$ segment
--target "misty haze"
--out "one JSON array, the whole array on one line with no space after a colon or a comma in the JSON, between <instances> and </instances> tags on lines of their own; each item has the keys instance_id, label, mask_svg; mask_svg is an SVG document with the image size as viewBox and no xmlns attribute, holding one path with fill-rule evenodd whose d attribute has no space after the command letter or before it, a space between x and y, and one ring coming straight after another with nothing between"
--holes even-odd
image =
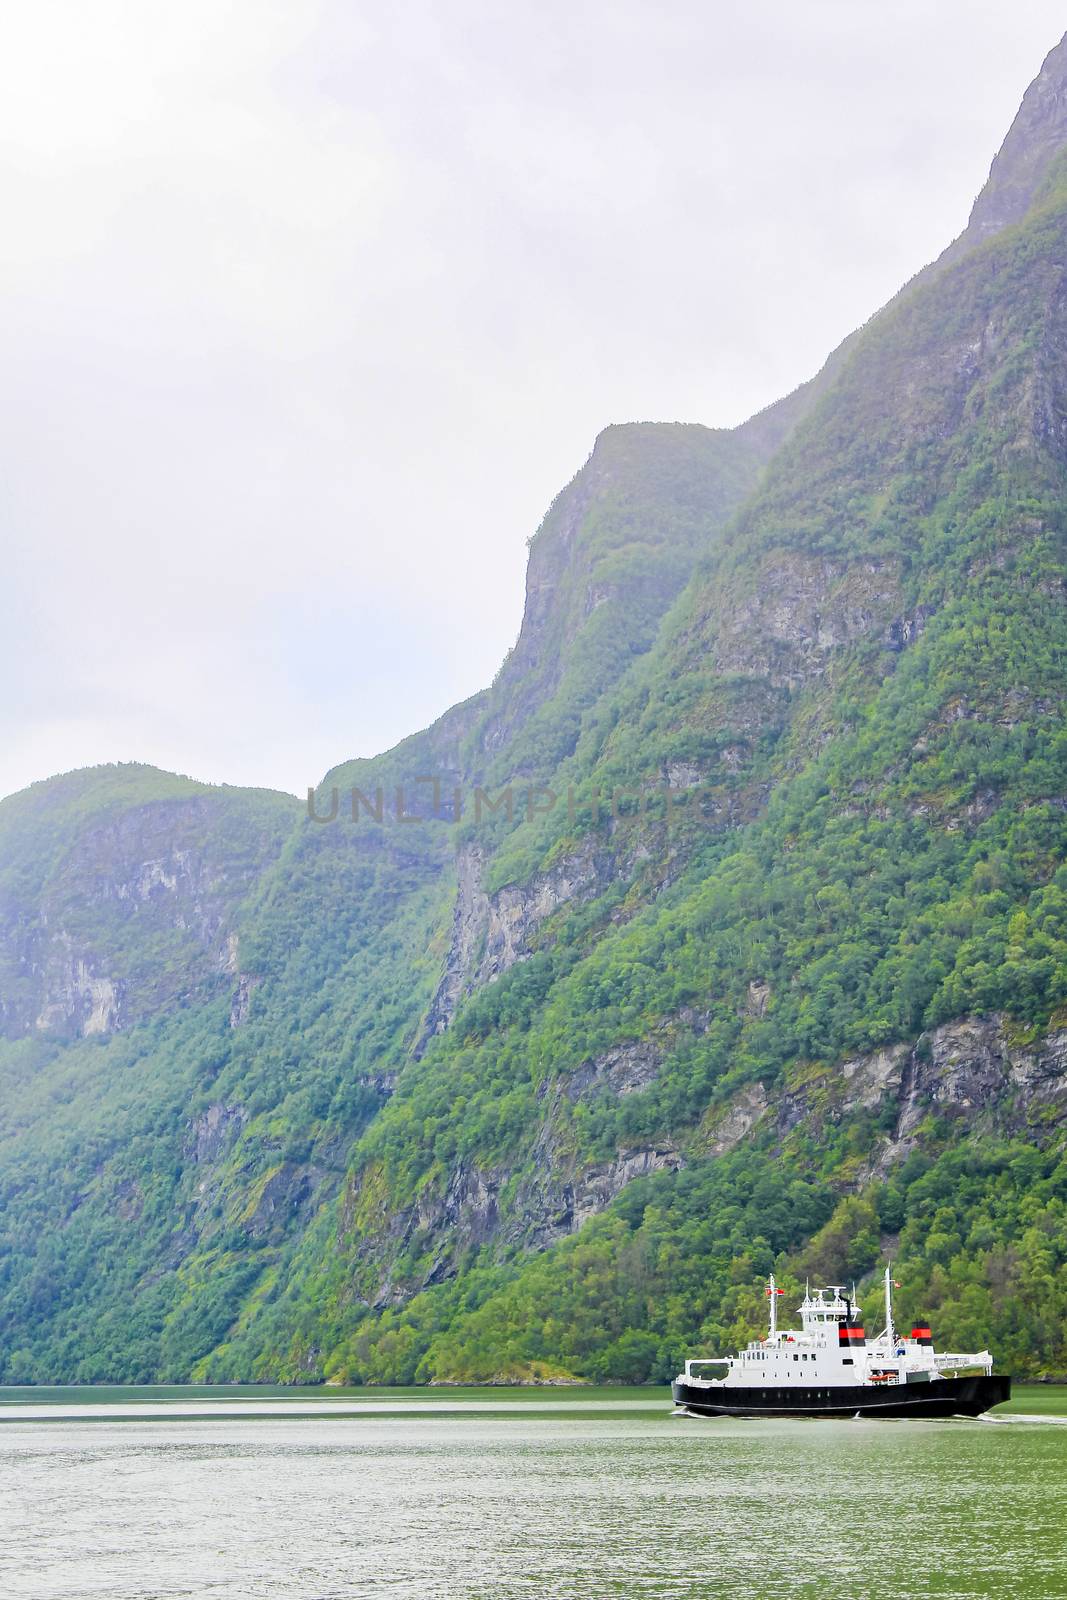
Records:
<instances>
[{"instance_id":1,"label":"misty haze","mask_svg":"<svg viewBox=\"0 0 1067 1600\"><path fill-rule=\"evenodd\" d=\"M0 112L5 219L4 726L0 778L0 1593L29 1599L386 1595L402 1600L848 1594L897 1600L917 1583L949 1597L1067 1593L1062 1491L1067 1459L1067 622L1067 42L1050 4L761 7L228 4L49 0L6 16Z\"/></svg>"}]
</instances>

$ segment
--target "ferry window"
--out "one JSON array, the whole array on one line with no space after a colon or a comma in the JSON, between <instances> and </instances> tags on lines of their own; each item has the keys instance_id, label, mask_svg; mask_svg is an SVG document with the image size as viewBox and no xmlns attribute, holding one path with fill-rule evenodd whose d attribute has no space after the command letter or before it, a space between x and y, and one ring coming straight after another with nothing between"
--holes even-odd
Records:
<instances>
[{"instance_id":1,"label":"ferry window","mask_svg":"<svg viewBox=\"0 0 1067 1600\"><path fill-rule=\"evenodd\" d=\"M853 1358L846 1358L848 1357L842 1359L842 1365L853 1365L854 1363Z\"/></svg>"}]
</instances>

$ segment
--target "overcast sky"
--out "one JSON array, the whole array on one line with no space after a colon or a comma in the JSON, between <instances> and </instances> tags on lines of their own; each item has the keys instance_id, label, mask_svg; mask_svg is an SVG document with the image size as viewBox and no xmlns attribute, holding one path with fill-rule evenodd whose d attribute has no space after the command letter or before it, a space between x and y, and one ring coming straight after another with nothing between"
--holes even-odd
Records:
<instances>
[{"instance_id":1,"label":"overcast sky","mask_svg":"<svg viewBox=\"0 0 1067 1600\"><path fill-rule=\"evenodd\" d=\"M303 790L336 761L385 748L489 681L519 628L527 537L606 423L641 418L732 425L813 374L832 347L959 231L1025 89L1065 26L1061 7L1046 0L886 0L878 6L847 0L539 0L535 3L267 0L9 0L0 30L0 298L3 725L0 734L0 794L73 766L135 758L206 779Z\"/></svg>"}]
</instances>

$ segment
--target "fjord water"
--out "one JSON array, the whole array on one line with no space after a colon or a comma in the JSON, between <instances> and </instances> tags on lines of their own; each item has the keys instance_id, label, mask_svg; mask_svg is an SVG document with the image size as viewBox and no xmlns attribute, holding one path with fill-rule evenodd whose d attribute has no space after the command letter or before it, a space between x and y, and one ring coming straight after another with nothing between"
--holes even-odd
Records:
<instances>
[{"instance_id":1,"label":"fjord water","mask_svg":"<svg viewBox=\"0 0 1067 1600\"><path fill-rule=\"evenodd\" d=\"M616 1389L564 1391L334 1391L178 1389L0 1390L0 1594L37 1600L158 1600L178 1596L320 1600L369 1595L398 1600L596 1600L603 1595L698 1600L704 1597L847 1594L855 1600L928 1596L1067 1596L1067 1390L1028 1389L989 1420L939 1422L710 1422L673 1418L665 1391Z\"/></svg>"}]
</instances>

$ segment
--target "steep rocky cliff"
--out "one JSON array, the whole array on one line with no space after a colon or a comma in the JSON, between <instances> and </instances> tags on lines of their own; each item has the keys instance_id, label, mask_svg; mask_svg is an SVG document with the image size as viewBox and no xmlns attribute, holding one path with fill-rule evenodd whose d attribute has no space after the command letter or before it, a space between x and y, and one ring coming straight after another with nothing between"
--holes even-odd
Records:
<instances>
[{"instance_id":1,"label":"steep rocky cliff","mask_svg":"<svg viewBox=\"0 0 1067 1600\"><path fill-rule=\"evenodd\" d=\"M1067 41L1061 41L1048 55L1037 78L1030 87L1007 136L992 165L989 179L975 203L965 233L951 246L941 262L965 253L967 249L977 247L1004 229L1022 222L1038 197L1052 167L1067 146Z\"/></svg>"},{"instance_id":2,"label":"steep rocky cliff","mask_svg":"<svg viewBox=\"0 0 1067 1600\"><path fill-rule=\"evenodd\" d=\"M55 780L0 805L0 1012L7 1041L0 1056L0 1354L7 1377L324 1377L392 1381L558 1369L586 1376L662 1377L689 1339L742 1333L759 1271L870 1271L885 1248L909 1262L911 1294L939 1307L960 1339L984 1317L1024 1368L1067 1360L1060 1323L1034 1308L1055 1303L1067 1256L1063 1007L1067 1004L1064 519L1067 497L1066 46L1059 46L1029 93L964 235L833 356L813 383L734 432L649 423L607 429L532 541L523 627L493 686L387 754L331 771L305 813L283 798L216 790L134 768Z\"/></svg>"},{"instance_id":3,"label":"steep rocky cliff","mask_svg":"<svg viewBox=\"0 0 1067 1600\"><path fill-rule=\"evenodd\" d=\"M0 1014L6 1035L104 1035L125 1027L201 990L225 984L235 971L238 908L280 850L297 817L299 807L287 796L197 784L141 766L95 768L40 784L6 802L0 810Z\"/></svg>"}]
</instances>

